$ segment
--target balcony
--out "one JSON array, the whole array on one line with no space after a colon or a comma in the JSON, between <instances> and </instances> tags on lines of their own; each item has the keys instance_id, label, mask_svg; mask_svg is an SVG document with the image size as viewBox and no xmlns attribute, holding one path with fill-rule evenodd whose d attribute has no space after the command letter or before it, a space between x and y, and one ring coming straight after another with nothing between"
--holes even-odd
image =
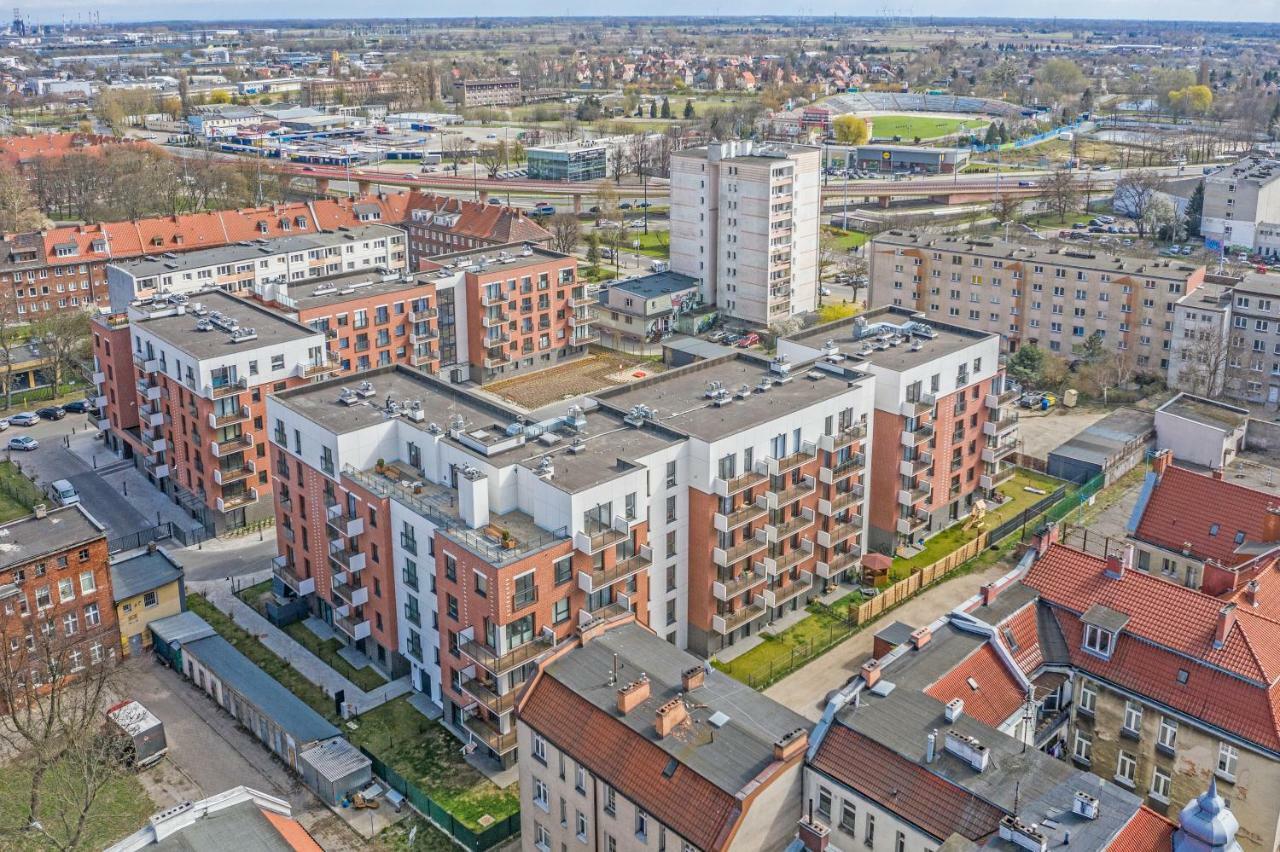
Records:
<instances>
[{"instance_id":1,"label":"balcony","mask_svg":"<svg viewBox=\"0 0 1280 852\"><path fill-rule=\"evenodd\" d=\"M226 397L247 390L248 386L247 379L241 378L233 381L224 380L220 382L216 381L210 386L206 388L205 397L215 399Z\"/></svg>"},{"instance_id":2,"label":"balcony","mask_svg":"<svg viewBox=\"0 0 1280 852\"><path fill-rule=\"evenodd\" d=\"M105 395L99 395L92 398L91 401L92 407L100 410L106 408L108 401L108 397Z\"/></svg>"},{"instance_id":3,"label":"balcony","mask_svg":"<svg viewBox=\"0 0 1280 852\"><path fill-rule=\"evenodd\" d=\"M851 569L858 569L861 565L861 552L858 548L849 552L835 554L827 562L819 561L816 565L816 574L823 579L830 579L836 577L840 572Z\"/></svg>"},{"instance_id":4,"label":"balcony","mask_svg":"<svg viewBox=\"0 0 1280 852\"><path fill-rule=\"evenodd\" d=\"M901 434L901 442L904 447L915 447L926 443L934 436L934 428L932 424L917 424L914 429L904 429Z\"/></svg>"},{"instance_id":5,"label":"balcony","mask_svg":"<svg viewBox=\"0 0 1280 852\"><path fill-rule=\"evenodd\" d=\"M718 580L713 582L713 596L718 600L727 602L739 596L748 590L765 582L768 578L767 573L754 567L741 572L732 579L723 581Z\"/></svg>"},{"instance_id":6,"label":"balcony","mask_svg":"<svg viewBox=\"0 0 1280 852\"><path fill-rule=\"evenodd\" d=\"M415 324L432 320L438 317L438 309L434 308L427 308L408 312L408 321Z\"/></svg>"},{"instance_id":7,"label":"balcony","mask_svg":"<svg viewBox=\"0 0 1280 852\"><path fill-rule=\"evenodd\" d=\"M755 535L727 549L718 547L713 548L712 561L720 567L730 567L744 559L764 549L768 542L762 531L757 531Z\"/></svg>"},{"instance_id":8,"label":"balcony","mask_svg":"<svg viewBox=\"0 0 1280 852\"><path fill-rule=\"evenodd\" d=\"M106 380L106 373L101 371L96 371L91 375L91 380L94 385L99 387L104 384Z\"/></svg>"},{"instance_id":9,"label":"balcony","mask_svg":"<svg viewBox=\"0 0 1280 852\"><path fill-rule=\"evenodd\" d=\"M108 431L110 428L110 419L103 417L96 420L94 427L101 431ZM104 406L99 406L100 408Z\"/></svg>"},{"instance_id":10,"label":"balcony","mask_svg":"<svg viewBox=\"0 0 1280 852\"><path fill-rule=\"evenodd\" d=\"M136 367L144 373L149 375L158 372L160 368L160 362L158 358L151 357L139 352L133 352L133 361Z\"/></svg>"},{"instance_id":11,"label":"balcony","mask_svg":"<svg viewBox=\"0 0 1280 852\"><path fill-rule=\"evenodd\" d=\"M752 603L733 612L728 612L721 614L712 614L712 630L721 635L726 635L759 618L765 614L765 607L758 603Z\"/></svg>"},{"instance_id":12,"label":"balcony","mask_svg":"<svg viewBox=\"0 0 1280 852\"><path fill-rule=\"evenodd\" d=\"M812 589L814 577L813 573L808 571L800 571L797 579L784 586L764 590L761 596L763 604L770 609L781 606L800 595Z\"/></svg>"},{"instance_id":13,"label":"balcony","mask_svg":"<svg viewBox=\"0 0 1280 852\"><path fill-rule=\"evenodd\" d=\"M814 493L816 489L816 482L812 476L803 476L800 482L780 491L766 491L764 495L764 505L771 510L778 510Z\"/></svg>"},{"instance_id":14,"label":"balcony","mask_svg":"<svg viewBox=\"0 0 1280 852\"><path fill-rule=\"evenodd\" d=\"M320 360L302 362L297 369L297 375L304 378L312 378L341 370L341 364L337 357L326 353L326 357Z\"/></svg>"},{"instance_id":15,"label":"balcony","mask_svg":"<svg viewBox=\"0 0 1280 852\"><path fill-rule=\"evenodd\" d=\"M999 486L1013 477L1015 470L1014 466L1010 465L1006 465L993 474L981 474L979 477L979 485L984 489L990 490Z\"/></svg>"},{"instance_id":16,"label":"balcony","mask_svg":"<svg viewBox=\"0 0 1280 852\"><path fill-rule=\"evenodd\" d=\"M248 405L241 405L228 412L221 414L210 412L207 418L210 428L221 428L250 419L251 415L250 410Z\"/></svg>"},{"instance_id":17,"label":"balcony","mask_svg":"<svg viewBox=\"0 0 1280 852\"><path fill-rule=\"evenodd\" d=\"M764 531L766 539L769 543L777 543L807 529L813 525L815 520L815 511L811 508L804 508L801 514L780 524L765 524Z\"/></svg>"},{"instance_id":18,"label":"balcony","mask_svg":"<svg viewBox=\"0 0 1280 852\"><path fill-rule=\"evenodd\" d=\"M499 354L493 355L485 355L482 360L483 366L487 369L493 369L511 363L511 358L509 354L505 352L500 352Z\"/></svg>"},{"instance_id":19,"label":"balcony","mask_svg":"<svg viewBox=\"0 0 1280 852\"><path fill-rule=\"evenodd\" d=\"M904 518L901 517L897 519L896 528L898 533L904 535L912 535L927 527L929 522L927 514L923 515L918 512Z\"/></svg>"},{"instance_id":20,"label":"balcony","mask_svg":"<svg viewBox=\"0 0 1280 852\"><path fill-rule=\"evenodd\" d=\"M915 458L901 461L899 465L899 472L901 476L914 478L927 472L933 466L933 454L928 452L921 452Z\"/></svg>"},{"instance_id":21,"label":"balcony","mask_svg":"<svg viewBox=\"0 0 1280 852\"><path fill-rule=\"evenodd\" d=\"M428 343L439 338L439 333L434 329L426 328L422 330L411 330L408 336L411 344L415 345Z\"/></svg>"},{"instance_id":22,"label":"balcony","mask_svg":"<svg viewBox=\"0 0 1280 852\"><path fill-rule=\"evenodd\" d=\"M501 293L486 292L481 294L480 300L480 304L485 307L492 307L502 305L506 303L507 299L505 295Z\"/></svg>"},{"instance_id":23,"label":"balcony","mask_svg":"<svg viewBox=\"0 0 1280 852\"><path fill-rule=\"evenodd\" d=\"M571 309L588 308L598 303L596 298L585 296L575 296L568 299L568 305Z\"/></svg>"},{"instance_id":24,"label":"balcony","mask_svg":"<svg viewBox=\"0 0 1280 852\"><path fill-rule=\"evenodd\" d=\"M577 328L568 343L573 346L586 346L592 344L598 343L600 339L600 334L589 328L585 331L581 328Z\"/></svg>"},{"instance_id":25,"label":"balcony","mask_svg":"<svg viewBox=\"0 0 1280 852\"><path fill-rule=\"evenodd\" d=\"M504 326L509 322L509 318L504 311L500 310L483 316L481 321L484 328L492 328Z\"/></svg>"},{"instance_id":26,"label":"balcony","mask_svg":"<svg viewBox=\"0 0 1280 852\"><path fill-rule=\"evenodd\" d=\"M464 716L463 724L466 729L470 734L498 755L504 755L516 749L517 745L517 734L514 728L508 732L504 733L492 723L477 715L472 714Z\"/></svg>"},{"instance_id":27,"label":"balcony","mask_svg":"<svg viewBox=\"0 0 1280 852\"><path fill-rule=\"evenodd\" d=\"M865 425L860 423L849 427L833 435L823 435L818 438L818 448L829 453L833 453L853 444L857 441L865 439L867 430Z\"/></svg>"},{"instance_id":28,"label":"balcony","mask_svg":"<svg viewBox=\"0 0 1280 852\"><path fill-rule=\"evenodd\" d=\"M765 556L760 563L768 576L775 576L811 558L814 552L814 541L807 538L800 541L800 546L791 549L784 553L777 556Z\"/></svg>"},{"instance_id":29,"label":"balcony","mask_svg":"<svg viewBox=\"0 0 1280 852\"><path fill-rule=\"evenodd\" d=\"M512 710L520 693L520 688L514 688L504 694L497 693L493 686L477 678L470 678L463 681L461 685L462 691L490 712L499 716L504 715Z\"/></svg>"},{"instance_id":30,"label":"balcony","mask_svg":"<svg viewBox=\"0 0 1280 852\"><path fill-rule=\"evenodd\" d=\"M993 446L983 447L981 455L982 461L989 464L994 464L1003 461L1007 459L1016 452L1016 445L1012 443L1004 443Z\"/></svg>"},{"instance_id":31,"label":"balcony","mask_svg":"<svg viewBox=\"0 0 1280 852\"><path fill-rule=\"evenodd\" d=\"M137 381L137 389L140 396L150 402L157 401L168 395L164 387L150 384L144 380Z\"/></svg>"},{"instance_id":32,"label":"balcony","mask_svg":"<svg viewBox=\"0 0 1280 852\"><path fill-rule=\"evenodd\" d=\"M857 486L849 491L840 493L830 499L820 499L818 503L818 514L826 516L833 516L846 509L859 505L863 499L864 492L862 486Z\"/></svg>"},{"instance_id":33,"label":"balcony","mask_svg":"<svg viewBox=\"0 0 1280 852\"><path fill-rule=\"evenodd\" d=\"M326 526L336 536L348 538L360 535L364 532L364 519L357 517L351 517L344 515L342 503L334 503L326 507Z\"/></svg>"},{"instance_id":34,"label":"balcony","mask_svg":"<svg viewBox=\"0 0 1280 852\"><path fill-rule=\"evenodd\" d=\"M923 482L910 489L902 489L898 491L898 504L905 506L913 506L929 498L932 492L932 485L928 482Z\"/></svg>"},{"instance_id":35,"label":"balcony","mask_svg":"<svg viewBox=\"0 0 1280 852\"><path fill-rule=\"evenodd\" d=\"M165 424L166 418L163 412L161 412L156 404L145 404L138 407L139 418L142 424L153 429L161 427Z\"/></svg>"},{"instance_id":36,"label":"balcony","mask_svg":"<svg viewBox=\"0 0 1280 852\"><path fill-rule=\"evenodd\" d=\"M141 441L150 453L159 453L168 449L168 442L157 433L149 430L141 433Z\"/></svg>"},{"instance_id":37,"label":"balcony","mask_svg":"<svg viewBox=\"0 0 1280 852\"><path fill-rule=\"evenodd\" d=\"M936 404L937 399L935 394L924 394L917 400L908 400L901 403L900 410L900 414L905 417L918 417L930 413Z\"/></svg>"},{"instance_id":38,"label":"balcony","mask_svg":"<svg viewBox=\"0 0 1280 852\"><path fill-rule=\"evenodd\" d=\"M334 575L334 580L330 587L334 599L349 607L362 606L369 601L369 591L367 586L350 584L351 576L343 571Z\"/></svg>"},{"instance_id":39,"label":"balcony","mask_svg":"<svg viewBox=\"0 0 1280 852\"><path fill-rule=\"evenodd\" d=\"M367 563L366 556L363 552L352 552L341 546L341 542L334 542L339 545L336 549L331 545L329 556L330 562L338 571L344 571L354 574L364 569Z\"/></svg>"},{"instance_id":40,"label":"balcony","mask_svg":"<svg viewBox=\"0 0 1280 852\"><path fill-rule=\"evenodd\" d=\"M536 661L554 648L553 643L546 633L541 635L501 655L483 644L474 640L463 641L459 646L461 653L472 660L479 666L497 678L515 669Z\"/></svg>"},{"instance_id":41,"label":"balcony","mask_svg":"<svg viewBox=\"0 0 1280 852\"><path fill-rule=\"evenodd\" d=\"M438 353L433 348L425 351L414 351L409 354L409 362L411 366L418 367L425 366L438 359Z\"/></svg>"},{"instance_id":42,"label":"balcony","mask_svg":"<svg viewBox=\"0 0 1280 852\"><path fill-rule=\"evenodd\" d=\"M596 623L615 619L626 615L631 612L629 599L624 595L619 595L618 599L591 610L583 609L579 611L578 625L580 630Z\"/></svg>"},{"instance_id":43,"label":"balcony","mask_svg":"<svg viewBox=\"0 0 1280 852\"><path fill-rule=\"evenodd\" d=\"M712 489L717 496L728 497L767 481L767 474L756 472L748 472L729 479L718 477L712 479Z\"/></svg>"},{"instance_id":44,"label":"balcony","mask_svg":"<svg viewBox=\"0 0 1280 852\"><path fill-rule=\"evenodd\" d=\"M356 615L335 616L333 623L334 627L354 641L358 641L371 636L371 626L368 620Z\"/></svg>"},{"instance_id":45,"label":"balcony","mask_svg":"<svg viewBox=\"0 0 1280 852\"><path fill-rule=\"evenodd\" d=\"M629 527L624 524L620 530L617 524L608 525L597 519L592 519L587 524L584 531L575 533L574 538L575 546L579 551L588 555L593 555L607 548L615 545L629 538Z\"/></svg>"},{"instance_id":46,"label":"balcony","mask_svg":"<svg viewBox=\"0 0 1280 852\"><path fill-rule=\"evenodd\" d=\"M819 470L819 480L825 484L832 484L861 471L865 466L865 453L853 453L845 460L836 464L832 467L822 466Z\"/></svg>"},{"instance_id":47,"label":"balcony","mask_svg":"<svg viewBox=\"0 0 1280 852\"><path fill-rule=\"evenodd\" d=\"M238 494L225 497L219 497L216 501L216 507L219 512L226 512L245 507L256 502L259 497L257 489L251 487Z\"/></svg>"},{"instance_id":48,"label":"balcony","mask_svg":"<svg viewBox=\"0 0 1280 852\"><path fill-rule=\"evenodd\" d=\"M720 532L727 532L738 528L767 515L766 507L752 503L748 503L728 514L717 512L713 515L713 524L715 529Z\"/></svg>"},{"instance_id":49,"label":"balcony","mask_svg":"<svg viewBox=\"0 0 1280 852\"><path fill-rule=\"evenodd\" d=\"M569 315L568 320L570 327L576 328L586 326L595 320L595 316L590 310L582 312L576 312Z\"/></svg>"},{"instance_id":50,"label":"balcony","mask_svg":"<svg viewBox=\"0 0 1280 852\"><path fill-rule=\"evenodd\" d=\"M302 577L296 573L297 567L287 563L284 555L272 558L272 572L274 577L278 579L287 587L299 596L315 593L315 579Z\"/></svg>"},{"instance_id":51,"label":"balcony","mask_svg":"<svg viewBox=\"0 0 1280 852\"><path fill-rule=\"evenodd\" d=\"M766 472L771 476L778 476L800 466L816 457L816 447L813 442L803 442L800 450L789 455L779 458L766 458Z\"/></svg>"},{"instance_id":52,"label":"balcony","mask_svg":"<svg viewBox=\"0 0 1280 852\"><path fill-rule=\"evenodd\" d=\"M170 475L170 468L167 463L152 458L144 459L143 466L144 470L157 479L161 479Z\"/></svg>"},{"instance_id":53,"label":"balcony","mask_svg":"<svg viewBox=\"0 0 1280 852\"><path fill-rule=\"evenodd\" d=\"M1005 405L1013 403L1018 397L1018 392L1013 390L1005 390L998 393L990 393L985 396L985 404L988 408L997 409Z\"/></svg>"},{"instance_id":54,"label":"balcony","mask_svg":"<svg viewBox=\"0 0 1280 852\"><path fill-rule=\"evenodd\" d=\"M214 468L213 477L215 484L223 487L249 478L255 474L256 470L254 462L250 460L245 462L241 465L228 468Z\"/></svg>"},{"instance_id":55,"label":"balcony","mask_svg":"<svg viewBox=\"0 0 1280 852\"><path fill-rule=\"evenodd\" d=\"M506 331L501 329L496 331L491 331L485 336L484 341L485 347L490 349L495 348L504 347L511 342L511 335Z\"/></svg>"},{"instance_id":56,"label":"balcony","mask_svg":"<svg viewBox=\"0 0 1280 852\"><path fill-rule=\"evenodd\" d=\"M827 548L833 548L836 544L859 534L863 527L863 519L856 515L845 521L838 523L828 530L819 530L816 535L817 545Z\"/></svg>"},{"instance_id":57,"label":"balcony","mask_svg":"<svg viewBox=\"0 0 1280 852\"><path fill-rule=\"evenodd\" d=\"M616 583L626 580L652 566L652 551L648 546L642 546L637 554L619 561L611 567L592 571L578 571L579 589L590 594L594 593Z\"/></svg>"},{"instance_id":58,"label":"balcony","mask_svg":"<svg viewBox=\"0 0 1280 852\"><path fill-rule=\"evenodd\" d=\"M1016 414L1013 414L996 421L986 421L983 425L983 433L989 437L994 437L1004 435L1009 433L1018 427L1018 418Z\"/></svg>"},{"instance_id":59,"label":"balcony","mask_svg":"<svg viewBox=\"0 0 1280 852\"><path fill-rule=\"evenodd\" d=\"M219 458L241 452L254 445L254 438L252 433L244 433L237 436L219 441L211 441L211 451L212 455Z\"/></svg>"}]
</instances>

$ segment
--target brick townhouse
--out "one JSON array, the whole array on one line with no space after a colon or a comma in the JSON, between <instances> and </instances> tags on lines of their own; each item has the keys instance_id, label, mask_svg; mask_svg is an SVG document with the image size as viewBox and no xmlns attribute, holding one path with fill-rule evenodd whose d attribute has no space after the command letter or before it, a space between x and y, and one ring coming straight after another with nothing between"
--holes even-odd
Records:
<instances>
[{"instance_id":1,"label":"brick townhouse","mask_svg":"<svg viewBox=\"0 0 1280 852\"><path fill-rule=\"evenodd\" d=\"M923 232L891 230L876 236L869 245L870 279L869 305L913 308L945 320L1000 335L1010 351L1027 342L1069 358L1075 347L1099 332L1110 346L1132 358L1136 370L1163 376L1168 371L1173 345L1176 302L1204 283L1205 267L1176 259L1123 257L1110 252L1072 247L1052 248L995 239L978 239Z\"/></svg>"},{"instance_id":2,"label":"brick townhouse","mask_svg":"<svg viewBox=\"0 0 1280 852\"><path fill-rule=\"evenodd\" d=\"M478 203L451 197L414 192L410 197L407 217L401 223L409 233L412 269L418 269L421 259L476 248L483 248L514 243L546 244L552 238L550 233L518 208L496 204Z\"/></svg>"}]
</instances>

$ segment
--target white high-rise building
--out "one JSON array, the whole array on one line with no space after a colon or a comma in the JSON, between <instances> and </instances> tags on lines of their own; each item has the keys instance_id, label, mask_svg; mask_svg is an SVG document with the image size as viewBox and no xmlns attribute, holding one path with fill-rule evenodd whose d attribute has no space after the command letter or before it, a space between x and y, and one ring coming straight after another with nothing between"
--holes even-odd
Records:
<instances>
[{"instance_id":1,"label":"white high-rise building","mask_svg":"<svg viewBox=\"0 0 1280 852\"><path fill-rule=\"evenodd\" d=\"M769 325L816 308L818 285L818 241L820 209L820 153L818 148L773 142L729 141L681 151L671 157L670 249L672 270L699 279L705 302L714 301L725 315L753 324Z\"/></svg>"}]
</instances>

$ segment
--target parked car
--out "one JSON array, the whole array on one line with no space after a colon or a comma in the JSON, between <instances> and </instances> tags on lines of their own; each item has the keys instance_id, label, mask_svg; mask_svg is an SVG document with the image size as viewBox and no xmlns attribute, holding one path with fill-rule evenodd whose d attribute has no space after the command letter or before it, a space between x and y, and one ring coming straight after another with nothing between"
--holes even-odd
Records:
<instances>
[{"instance_id":1,"label":"parked car","mask_svg":"<svg viewBox=\"0 0 1280 852\"><path fill-rule=\"evenodd\" d=\"M61 505L66 506L81 502L77 491L69 480L63 479L59 479L51 483L50 488L51 496Z\"/></svg>"},{"instance_id":2,"label":"parked car","mask_svg":"<svg viewBox=\"0 0 1280 852\"><path fill-rule=\"evenodd\" d=\"M1094 170L1100 172L1107 172L1111 170L1111 166L1106 164L1102 164L1095 167Z\"/></svg>"},{"instance_id":3,"label":"parked car","mask_svg":"<svg viewBox=\"0 0 1280 852\"><path fill-rule=\"evenodd\" d=\"M739 348L749 348L758 345L760 341L759 335L753 332L751 332L739 339L735 344Z\"/></svg>"},{"instance_id":4,"label":"parked car","mask_svg":"<svg viewBox=\"0 0 1280 852\"><path fill-rule=\"evenodd\" d=\"M619 206L619 210L629 210L633 206L631 202L622 202Z\"/></svg>"},{"instance_id":5,"label":"parked car","mask_svg":"<svg viewBox=\"0 0 1280 852\"><path fill-rule=\"evenodd\" d=\"M1117 219L1113 216L1107 215L1101 215L1097 217L1097 218L1100 223L1106 225L1110 225L1115 223Z\"/></svg>"},{"instance_id":6,"label":"parked car","mask_svg":"<svg viewBox=\"0 0 1280 852\"><path fill-rule=\"evenodd\" d=\"M4 431L8 429L10 425L9 419L5 418L0 418L0 431Z\"/></svg>"},{"instance_id":7,"label":"parked car","mask_svg":"<svg viewBox=\"0 0 1280 852\"><path fill-rule=\"evenodd\" d=\"M831 292L830 288L824 286L819 288L819 291L822 296L830 296Z\"/></svg>"},{"instance_id":8,"label":"parked car","mask_svg":"<svg viewBox=\"0 0 1280 852\"><path fill-rule=\"evenodd\" d=\"M10 423L14 425L23 426L32 426L40 422L40 418L35 412L21 412L10 417Z\"/></svg>"},{"instance_id":9,"label":"parked car","mask_svg":"<svg viewBox=\"0 0 1280 852\"><path fill-rule=\"evenodd\" d=\"M1071 225L1072 230L1082 230L1086 228L1085 224L1080 222L1076 222Z\"/></svg>"},{"instance_id":10,"label":"parked car","mask_svg":"<svg viewBox=\"0 0 1280 852\"><path fill-rule=\"evenodd\" d=\"M65 404L62 408L69 413L87 413L95 408L89 400L74 400Z\"/></svg>"},{"instance_id":11,"label":"parked car","mask_svg":"<svg viewBox=\"0 0 1280 852\"><path fill-rule=\"evenodd\" d=\"M23 435L10 438L7 445L9 450L26 451L32 451L38 448L38 441L30 436Z\"/></svg>"},{"instance_id":12,"label":"parked car","mask_svg":"<svg viewBox=\"0 0 1280 852\"><path fill-rule=\"evenodd\" d=\"M719 343L729 336L729 332L722 329L720 329L710 333L707 338L710 342Z\"/></svg>"},{"instance_id":13,"label":"parked car","mask_svg":"<svg viewBox=\"0 0 1280 852\"><path fill-rule=\"evenodd\" d=\"M52 421L56 421L65 418L67 411L60 406L49 406L37 409L35 413L41 418Z\"/></svg>"}]
</instances>

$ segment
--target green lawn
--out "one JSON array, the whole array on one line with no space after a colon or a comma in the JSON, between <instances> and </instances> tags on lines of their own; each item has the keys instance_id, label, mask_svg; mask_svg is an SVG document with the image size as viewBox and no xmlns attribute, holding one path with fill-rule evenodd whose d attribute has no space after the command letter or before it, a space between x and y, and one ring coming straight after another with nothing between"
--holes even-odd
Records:
<instances>
[{"instance_id":1,"label":"green lawn","mask_svg":"<svg viewBox=\"0 0 1280 852\"><path fill-rule=\"evenodd\" d=\"M44 796L40 810L40 821L46 831L59 841L55 844L24 831L31 778L29 767L19 762L4 765L6 781L0 794L0 849L49 850L68 848L66 843L74 834L74 822L80 812L74 795L79 791L83 795L83 782L77 783L74 768L58 764L49 773L42 784ZM149 799L136 774L128 772L110 780L97 795L89 811L85 829L75 850L102 849L140 828L157 809Z\"/></svg>"},{"instance_id":2,"label":"green lawn","mask_svg":"<svg viewBox=\"0 0 1280 852\"><path fill-rule=\"evenodd\" d=\"M824 233L832 237L832 246L835 250L847 252L849 249L859 247L866 243L869 237L864 232L842 230L837 228L828 227L824 229Z\"/></svg>"},{"instance_id":3,"label":"green lawn","mask_svg":"<svg viewBox=\"0 0 1280 852\"><path fill-rule=\"evenodd\" d=\"M440 724L429 720L410 705L406 699L399 698L359 717L358 730L345 732L350 741L369 750L471 829L482 830L480 819L488 814L497 822L519 811L519 793L516 784L502 790L465 762L460 752L462 743Z\"/></svg>"},{"instance_id":4,"label":"green lawn","mask_svg":"<svg viewBox=\"0 0 1280 852\"><path fill-rule=\"evenodd\" d=\"M990 529L1017 515L1047 495L1025 491L1026 486L1035 487L1050 493L1064 483L1059 480L1020 467L1009 481L998 487L998 491L1010 498L999 506L988 510L984 528ZM891 583L906 577L914 570L933 563L977 537L980 531L976 528L964 529L964 523L959 523L929 538L921 552L908 559L896 558L890 572Z\"/></svg>"},{"instance_id":5,"label":"green lawn","mask_svg":"<svg viewBox=\"0 0 1280 852\"><path fill-rule=\"evenodd\" d=\"M16 465L11 462L0 462L0 524L28 515L33 506L43 501L43 497L35 485L23 475Z\"/></svg>"},{"instance_id":6,"label":"green lawn","mask_svg":"<svg viewBox=\"0 0 1280 852\"><path fill-rule=\"evenodd\" d=\"M652 229L646 235L641 229L629 233L630 240L634 242L638 241L640 244L638 249L633 249L638 253L657 258L665 259L670 257L669 232Z\"/></svg>"},{"instance_id":7,"label":"green lawn","mask_svg":"<svg viewBox=\"0 0 1280 852\"><path fill-rule=\"evenodd\" d=\"M757 688L762 688L790 669L853 632L845 621L850 607L855 607L862 602L861 594L853 592L829 606L816 602L811 603L808 608L810 615L775 636L765 636L761 644L727 663L712 661L715 667L735 678Z\"/></svg>"},{"instance_id":8,"label":"green lawn","mask_svg":"<svg viewBox=\"0 0 1280 852\"><path fill-rule=\"evenodd\" d=\"M890 139L896 135L908 142L919 136L922 140L937 138L964 130L977 131L986 127L989 122L983 119L962 119L921 115L890 115L870 117L874 139Z\"/></svg>"},{"instance_id":9,"label":"green lawn","mask_svg":"<svg viewBox=\"0 0 1280 852\"><path fill-rule=\"evenodd\" d=\"M586 282L595 283L614 280L618 277L617 272L611 267L601 266L581 266L578 271L579 277Z\"/></svg>"}]
</instances>

